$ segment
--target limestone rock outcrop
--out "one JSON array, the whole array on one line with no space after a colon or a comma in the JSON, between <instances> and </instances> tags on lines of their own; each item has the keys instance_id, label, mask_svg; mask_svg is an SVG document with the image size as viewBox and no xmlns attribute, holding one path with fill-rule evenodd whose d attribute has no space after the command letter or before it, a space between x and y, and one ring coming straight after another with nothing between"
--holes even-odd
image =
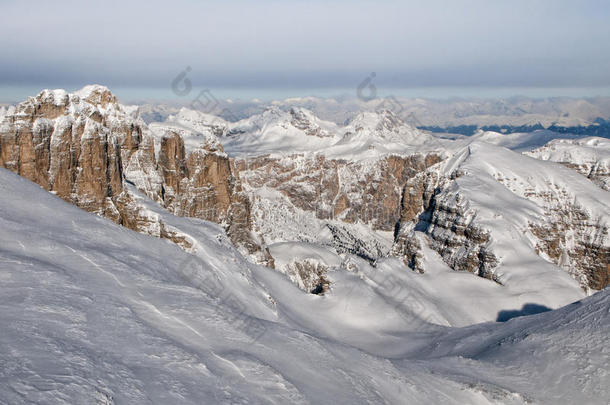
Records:
<instances>
[{"instance_id":1,"label":"limestone rock outcrop","mask_svg":"<svg viewBox=\"0 0 610 405\"><path fill-rule=\"evenodd\" d=\"M189 246L159 224L152 226L147 218L139 213L139 209L125 184L130 183L176 215L199 218L223 224L234 243L263 264L273 265L272 258L251 233L249 199L242 193L234 175L235 170L219 143L213 148L208 143L186 152L183 138L174 132L152 133L136 113L136 109L121 105L107 88L100 86L88 86L72 95L62 90L44 91L20 104L10 113L6 113L0 122L0 165L33 181L61 198L86 210L106 217L117 223L138 231L173 240L183 247Z\"/></svg>"},{"instance_id":2,"label":"limestone rock outcrop","mask_svg":"<svg viewBox=\"0 0 610 405\"><path fill-rule=\"evenodd\" d=\"M250 190L265 188L277 190L288 199L293 206L304 211L312 212L319 219L334 219L349 223L368 223L373 229L392 232L401 215L401 205L403 190L409 179L441 160L440 155L432 154L393 155L370 162L349 161L329 158L322 155L297 155L281 158L272 158L266 156L235 160L243 186Z\"/></svg>"},{"instance_id":3,"label":"limestone rock outcrop","mask_svg":"<svg viewBox=\"0 0 610 405\"><path fill-rule=\"evenodd\" d=\"M459 152L446 164L437 165L415 176L407 182L403 196L400 224L396 233L392 254L403 258L408 266L421 272L425 270L422 261L421 244L413 232L420 231L426 235L429 247L437 251L448 266L455 270L471 272L502 284L502 278L496 271L505 259L515 261L514 267L519 271L519 255L537 254L541 258L563 268L585 289L600 290L609 284L610 242L610 230L607 217L608 193L593 186L585 179L561 167L518 156L507 150L484 144L475 144Z\"/></svg>"},{"instance_id":4,"label":"limestone rock outcrop","mask_svg":"<svg viewBox=\"0 0 610 405\"><path fill-rule=\"evenodd\" d=\"M430 247L437 251L448 265L456 271L466 271L499 282L493 271L499 260L489 248L489 232L481 228L476 222L476 215L462 203L463 196L451 188L452 181L459 176L459 172L453 172L450 176L444 177L436 169L419 174L410 180L404 190L399 228L397 230L392 251L395 255L404 257L405 264L413 269L423 273L424 269L422 263L421 244L414 235L413 230L424 231L429 237Z\"/></svg>"},{"instance_id":5,"label":"limestone rock outcrop","mask_svg":"<svg viewBox=\"0 0 610 405\"><path fill-rule=\"evenodd\" d=\"M128 114L117 110L116 101L106 89L95 93L71 94L61 91L45 91L19 105L12 114L4 116L0 125L0 165L31 180L65 200L85 209L108 217L121 224L121 218L115 201L123 194L122 163L122 143L133 137ZM123 114L122 121L127 127L117 128L107 124L118 114ZM97 105L90 104L90 100L99 101Z\"/></svg>"},{"instance_id":6,"label":"limestone rock outcrop","mask_svg":"<svg viewBox=\"0 0 610 405\"><path fill-rule=\"evenodd\" d=\"M360 114L343 127L322 121L303 108L284 112L274 108L234 124L203 113L182 109L162 123L144 123L135 107L122 106L106 87L89 86L72 94L59 90L46 90L15 107L3 110L0 116L0 165L33 181L68 202L134 230L167 239L188 250L194 245L188 237L142 207L142 194L175 215L220 223L235 246L258 263L274 267L274 259L265 245L286 242L318 244L342 257L354 256L376 267L379 259L389 256L400 257L411 270L426 273L425 250L432 249L453 270L473 273L501 284L519 271L519 262L506 264L507 258L523 255L537 266L563 267L586 289L600 290L609 284L610 236L608 222L608 156L602 139L552 143L528 154L535 159L483 142L458 142L445 148L429 135L407 125L390 112ZM282 260L281 268L301 289L322 293L330 290L330 268L311 259ZM573 170L541 160L556 161L587 176L595 185ZM230 150L236 157L228 157L219 139Z\"/></svg>"}]
</instances>

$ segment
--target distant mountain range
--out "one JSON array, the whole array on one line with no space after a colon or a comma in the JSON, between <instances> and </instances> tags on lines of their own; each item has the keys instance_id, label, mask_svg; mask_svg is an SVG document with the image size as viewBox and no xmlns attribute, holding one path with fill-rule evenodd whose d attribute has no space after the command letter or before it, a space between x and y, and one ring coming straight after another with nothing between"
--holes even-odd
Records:
<instances>
[{"instance_id":1,"label":"distant mountain range","mask_svg":"<svg viewBox=\"0 0 610 405\"><path fill-rule=\"evenodd\" d=\"M602 97L577 99L565 97L558 97L543 99L535 99L523 97L514 97L506 99L457 99L441 100L392 97L378 98L366 102L353 97L329 98L303 97L276 101L269 103L258 101L219 100L213 111L205 111L223 116L230 121L245 118L263 112L270 104L285 110L292 108L301 107L311 111L320 118L340 124L344 123L360 112L371 112L388 109L410 125L433 132L472 135L478 130L494 131L506 133L521 132L530 132L541 129L548 129L558 133L608 137L610 117L610 98ZM142 117L147 122L162 121L182 107L192 108L187 101L183 105L147 104L140 106Z\"/></svg>"}]
</instances>

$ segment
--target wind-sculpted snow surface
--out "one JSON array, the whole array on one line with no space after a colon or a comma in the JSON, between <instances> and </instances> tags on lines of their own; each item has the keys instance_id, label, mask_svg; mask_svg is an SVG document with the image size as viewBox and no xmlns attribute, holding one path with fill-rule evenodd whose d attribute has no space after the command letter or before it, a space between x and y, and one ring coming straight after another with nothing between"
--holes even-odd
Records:
<instances>
[{"instance_id":1,"label":"wind-sculpted snow surface","mask_svg":"<svg viewBox=\"0 0 610 405\"><path fill-rule=\"evenodd\" d=\"M518 309L524 304L514 300L484 302L503 287L447 268L435 252L424 247L425 260L437 262L435 269L423 274L408 272L397 259L384 259L375 268L358 262L360 270L337 272L333 294L321 296L304 293L277 271L249 263L231 244L221 227L204 221L175 217L150 201L143 207L190 240L191 254L166 240L139 234L76 208L13 173L0 168L0 193L11 198L0 199L0 365L0 402L14 404L29 403L170 404L181 403L330 404L411 403L483 404L566 403L604 404L608 396L608 332L610 325L610 297L607 290L562 309L499 324L489 323L459 328L431 324L469 324L474 314L495 305L503 309ZM319 249L317 259L339 265L332 254ZM461 300L467 304L461 307L453 300ZM352 264L361 259L350 255Z\"/></svg>"}]
</instances>

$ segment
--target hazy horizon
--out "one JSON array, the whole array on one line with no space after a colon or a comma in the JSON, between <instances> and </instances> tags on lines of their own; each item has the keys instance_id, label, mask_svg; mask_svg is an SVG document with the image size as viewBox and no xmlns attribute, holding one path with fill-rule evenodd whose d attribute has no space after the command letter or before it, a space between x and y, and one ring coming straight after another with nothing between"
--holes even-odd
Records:
<instances>
[{"instance_id":1,"label":"hazy horizon","mask_svg":"<svg viewBox=\"0 0 610 405\"><path fill-rule=\"evenodd\" d=\"M335 87L306 89L283 87L270 88L208 87L193 86L191 91L186 96L173 93L171 85L156 88L146 87L109 86L102 83L88 83L105 85L113 92L122 103L149 103L190 104L200 91L209 90L214 97L220 100L229 100L246 102L259 101L265 103L293 98L304 98L308 97L346 99L357 98L357 87L351 88L333 88ZM590 88L584 87L562 87L558 88L550 87L543 88L535 87L486 87L482 86L458 87L429 86L413 88L390 88L376 87L376 95L380 97L393 96L406 99L419 98L437 100L464 99L506 99L518 97L523 97L535 99L556 98L578 98L586 99L600 97L610 97L610 86ZM45 89L62 89L72 92L84 87L84 85L55 86L33 85L0 85L0 104L12 104L21 102Z\"/></svg>"},{"instance_id":2,"label":"hazy horizon","mask_svg":"<svg viewBox=\"0 0 610 405\"><path fill-rule=\"evenodd\" d=\"M314 95L323 97L354 94L358 85L375 71L374 83L380 93L421 97L504 97L519 95L539 97L558 96L590 97L610 95L610 7L601 0L588 0L576 3L560 0L493 2L478 0L455 2L433 0L425 3L383 0L378 2L356 1L270 1L262 3L178 0L170 4L159 0L123 3L113 0L102 3L34 0L30 2L4 1L0 7L0 47L9 63L0 64L0 102L19 101L43 88L81 88L84 84L99 83L107 86L127 101L153 97L159 100L176 99L171 90L171 82L186 69L194 89L210 88L220 98L234 97L268 99Z\"/></svg>"}]
</instances>

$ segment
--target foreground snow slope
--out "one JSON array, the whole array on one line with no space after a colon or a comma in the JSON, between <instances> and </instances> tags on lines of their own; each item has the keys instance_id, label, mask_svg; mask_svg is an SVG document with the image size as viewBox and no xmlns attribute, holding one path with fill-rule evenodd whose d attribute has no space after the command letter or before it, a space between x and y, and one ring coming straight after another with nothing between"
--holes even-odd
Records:
<instances>
[{"instance_id":1,"label":"foreground snow slope","mask_svg":"<svg viewBox=\"0 0 610 405\"><path fill-rule=\"evenodd\" d=\"M301 403L308 401L319 403L338 401L345 403L372 402L383 399L398 403L401 386L408 390L404 377L387 361L337 343L326 342L278 323L270 299L261 300L262 286L252 284L249 297L239 296L239 279L250 279L251 271L272 271L250 265L225 243L213 241L220 228L208 226L209 240L200 241L217 256L205 257L205 268L194 267L194 273L179 271L190 256L169 242L135 233L73 207L24 180L1 170L1 194L13 197L3 199L0 211L2 282L0 314L3 330L0 336L0 361L2 365L0 402L83 403L107 402L128 403ZM228 291L222 286L209 295L207 287L217 275L217 270L226 270L225 275L233 278L237 287ZM255 344L257 329L243 325L260 316L267 333ZM218 261L223 261L224 269L215 268Z\"/></svg>"},{"instance_id":2,"label":"foreground snow slope","mask_svg":"<svg viewBox=\"0 0 610 405\"><path fill-rule=\"evenodd\" d=\"M608 404L610 377L610 350L607 344L610 334L610 289L605 289L599 293L555 311L514 319L503 324L482 324L460 329L452 329L425 347L417 347L401 361L408 367L416 359L424 359L429 370L443 375L451 372L456 380L469 381L473 386L485 390L487 381L500 386L509 386L534 403L577 404ZM504 403L505 399L499 399L499 403Z\"/></svg>"},{"instance_id":3,"label":"foreground snow slope","mask_svg":"<svg viewBox=\"0 0 610 405\"><path fill-rule=\"evenodd\" d=\"M275 271L250 264L239 255L216 225L174 217L165 220L195 242L192 256L166 240L141 235L73 207L22 178L0 168L0 253L0 402L5 403L320 403L347 404L370 403L472 403L603 403L608 396L608 350L606 346L610 321L608 290L560 310L499 324L487 323L459 329L431 325L396 309L393 314L376 313L381 322L369 323L375 317L365 312L359 324L357 307L381 300L354 275L351 285L358 288L346 317L352 321L319 323L312 321L321 307L333 304L323 297L307 295ZM382 312L396 305L377 307ZM194 254L202 261L195 265Z\"/></svg>"}]
</instances>

